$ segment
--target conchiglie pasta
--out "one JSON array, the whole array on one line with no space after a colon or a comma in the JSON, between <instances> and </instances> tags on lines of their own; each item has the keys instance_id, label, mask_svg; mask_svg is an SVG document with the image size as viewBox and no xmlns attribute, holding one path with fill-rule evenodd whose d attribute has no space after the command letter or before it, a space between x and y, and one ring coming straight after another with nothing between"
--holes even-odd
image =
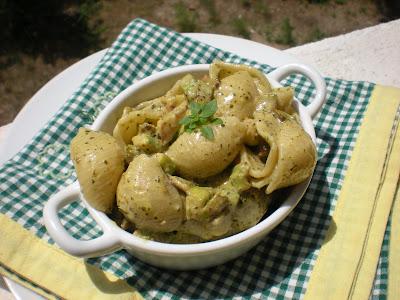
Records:
<instances>
[{"instance_id":1,"label":"conchiglie pasta","mask_svg":"<svg viewBox=\"0 0 400 300\"><path fill-rule=\"evenodd\" d=\"M258 97L258 92L253 80L247 71L239 71L222 79L218 88L215 92L214 96L218 104L218 108L217 115L222 116L232 116L236 117L241 121L247 118L252 117L255 107L256 98Z\"/></svg>"},{"instance_id":2,"label":"conchiglie pasta","mask_svg":"<svg viewBox=\"0 0 400 300\"><path fill-rule=\"evenodd\" d=\"M117 123L113 131L113 136L117 139L125 144L129 144L133 137L137 134L138 130L138 126L146 120L146 117L143 112L139 111L131 111L120 118ZM157 118L153 117L154 121Z\"/></svg>"},{"instance_id":3,"label":"conchiglie pasta","mask_svg":"<svg viewBox=\"0 0 400 300\"><path fill-rule=\"evenodd\" d=\"M84 196L92 206L107 213L117 211L126 224L125 229L140 237L169 243L194 243L218 239L237 233L257 224L265 214L275 191L302 182L311 176L315 166L317 157L315 145L299 123L291 87L272 88L265 75L255 68L216 61L210 65L208 74L201 77L186 74L161 96L124 109L113 130L113 135L81 129L71 143L71 155Z\"/></svg>"},{"instance_id":4,"label":"conchiglie pasta","mask_svg":"<svg viewBox=\"0 0 400 300\"><path fill-rule=\"evenodd\" d=\"M241 197L240 203L238 205L232 217L232 223L231 230L233 234L242 231L255 225L259 222L266 212L270 201L270 197L265 195L262 191L256 189L252 189L245 192Z\"/></svg>"},{"instance_id":5,"label":"conchiglie pasta","mask_svg":"<svg viewBox=\"0 0 400 300\"><path fill-rule=\"evenodd\" d=\"M174 186L171 184L167 175L162 168L159 161L156 156L149 156L141 154L132 161L118 184L117 197L117 203L118 207L125 217L139 229L163 232L169 232L177 229L183 221L183 199Z\"/></svg>"},{"instance_id":6,"label":"conchiglie pasta","mask_svg":"<svg viewBox=\"0 0 400 300\"><path fill-rule=\"evenodd\" d=\"M170 133L171 129L177 130L179 119L183 116L186 111L187 103L184 95L175 95L171 96L163 96L149 101L149 103L139 105L134 109L126 108L122 116L118 121L113 131L113 136L120 141L127 145L129 144L134 136L138 134L139 125L146 123L156 125L160 120L169 126L170 130L165 130L165 126L161 125L158 125L158 129L163 138L168 138L176 132ZM165 123L165 118L169 119L169 121Z\"/></svg>"},{"instance_id":7,"label":"conchiglie pasta","mask_svg":"<svg viewBox=\"0 0 400 300\"><path fill-rule=\"evenodd\" d=\"M295 110L293 106L293 101L294 93L292 87L283 87L279 88L274 88L269 92L261 94L256 103L256 107L255 111L260 112L272 112L278 110L285 112L289 114L294 114Z\"/></svg>"},{"instance_id":8,"label":"conchiglie pasta","mask_svg":"<svg viewBox=\"0 0 400 300\"><path fill-rule=\"evenodd\" d=\"M124 152L117 140L107 133L91 131L90 129L81 128L76 136L71 140L70 151L82 192L88 202L96 209L106 212L110 212L114 204L116 189L121 176L124 170Z\"/></svg>"},{"instance_id":9,"label":"conchiglie pasta","mask_svg":"<svg viewBox=\"0 0 400 300\"><path fill-rule=\"evenodd\" d=\"M248 72L250 76L254 78L258 86L262 86L261 89L266 92L268 92L271 90L271 86L269 82L263 73L256 69L248 66L244 65L231 64L220 61L216 61L210 66L209 75L211 80L219 81L220 80L239 71L243 71Z\"/></svg>"},{"instance_id":10,"label":"conchiglie pasta","mask_svg":"<svg viewBox=\"0 0 400 300\"><path fill-rule=\"evenodd\" d=\"M191 178L205 178L219 173L225 169L233 160L239 152L241 147L245 132L245 126L235 117L226 117L221 119L223 120L223 125L214 126L214 140L209 140L202 135L201 132L185 132L179 136L173 144L169 148L166 153L176 165L177 171L181 176Z\"/></svg>"},{"instance_id":11,"label":"conchiglie pasta","mask_svg":"<svg viewBox=\"0 0 400 300\"><path fill-rule=\"evenodd\" d=\"M251 159L251 154L247 153L249 160L253 167L250 173L253 178L253 186L260 188L267 185L266 192L268 194L279 188L285 187L302 182L312 174L316 163L316 150L313 142L310 137L298 123L295 119L284 113L277 111L273 113L259 114L256 115L258 121L256 124L257 131L260 135L270 145L270 152L265 163L261 168L260 161L254 158Z\"/></svg>"}]
</instances>

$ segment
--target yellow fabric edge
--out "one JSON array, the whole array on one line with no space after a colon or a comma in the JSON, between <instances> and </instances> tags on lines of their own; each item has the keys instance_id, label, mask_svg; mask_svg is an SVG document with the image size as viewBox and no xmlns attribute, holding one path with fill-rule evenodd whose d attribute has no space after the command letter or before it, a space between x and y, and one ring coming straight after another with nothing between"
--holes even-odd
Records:
<instances>
[{"instance_id":1,"label":"yellow fabric edge","mask_svg":"<svg viewBox=\"0 0 400 300\"><path fill-rule=\"evenodd\" d=\"M60 249L40 239L7 216L0 214L0 234L1 238L0 251L0 263L23 278L46 290L50 291L59 297L70 299L142 299L141 295L132 287L109 272L105 272L96 267L86 263L84 260L69 255ZM47 297L41 290L39 293Z\"/></svg>"},{"instance_id":2,"label":"yellow fabric edge","mask_svg":"<svg viewBox=\"0 0 400 300\"><path fill-rule=\"evenodd\" d=\"M397 187L397 192L396 196L395 201L392 208L391 225L390 239L389 248L388 285L388 300L398 300L400 295L400 186L399 188L400 181L400 177Z\"/></svg>"},{"instance_id":3,"label":"yellow fabric edge","mask_svg":"<svg viewBox=\"0 0 400 300\"><path fill-rule=\"evenodd\" d=\"M364 259L358 273L359 274L354 283L354 287L351 294L352 298L357 299L367 299L370 294L370 290L364 288L370 286L372 287L381 250L383 240L392 205L395 198L400 168L400 131L398 127L394 139L393 144L386 171L385 181L383 182L377 202L374 217L372 220L369 238L365 247ZM395 239L392 240L395 244Z\"/></svg>"},{"instance_id":4,"label":"yellow fabric edge","mask_svg":"<svg viewBox=\"0 0 400 300\"><path fill-rule=\"evenodd\" d=\"M374 89L364 117L337 203L327 235L322 245L305 294L305 299L367 299L372 287L385 228L392 203L397 182L393 180L392 173L398 163L398 159L391 156L399 156L394 151L388 160L387 153L387 147L392 136L392 128L399 102L400 90L376 85ZM382 172L387 163L387 171L383 183L381 181ZM368 295L358 298L361 294ZM365 240L366 235L370 238Z\"/></svg>"}]
</instances>

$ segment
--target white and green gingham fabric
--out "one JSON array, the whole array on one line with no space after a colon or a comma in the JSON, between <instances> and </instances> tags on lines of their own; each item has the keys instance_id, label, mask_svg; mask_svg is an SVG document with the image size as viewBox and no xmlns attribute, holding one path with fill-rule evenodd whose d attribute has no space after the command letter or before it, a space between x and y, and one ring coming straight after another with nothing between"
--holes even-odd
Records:
<instances>
[{"instance_id":1,"label":"white and green gingham fabric","mask_svg":"<svg viewBox=\"0 0 400 300\"><path fill-rule=\"evenodd\" d=\"M143 263L122 250L104 257L86 260L91 264L113 273L131 284L146 298L164 299L169 298L205 299L228 298L303 298L318 252L330 223L331 217L362 119L374 85L367 82L355 82L326 78L328 91L327 102L314 122L318 141L319 160L311 183L307 193L287 219L282 223L257 246L246 254L226 264L205 270L184 272L162 270ZM215 59L236 63L247 63L267 73L272 70L270 66L245 59L234 54L211 47L141 19L136 19L128 25L89 76L58 112L24 149L0 168L0 212L8 216L47 242L53 243L42 222L42 209L49 197L76 179L69 156L68 145L80 126L92 123L97 114L118 93L140 79L162 70L181 65L210 63ZM86 210L78 201L61 210L61 214L67 228L76 238L89 239L101 234ZM387 227L373 290L371 298L385 298L387 287L387 263L390 226ZM284 83L292 85L295 89L297 98L306 104L313 92L313 87L304 77L297 75L287 79Z\"/></svg>"}]
</instances>

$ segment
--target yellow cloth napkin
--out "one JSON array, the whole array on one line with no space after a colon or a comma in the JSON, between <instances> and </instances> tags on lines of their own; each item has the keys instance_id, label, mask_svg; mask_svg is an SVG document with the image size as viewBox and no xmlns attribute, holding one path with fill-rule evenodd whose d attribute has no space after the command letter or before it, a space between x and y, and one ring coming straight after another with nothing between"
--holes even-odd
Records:
<instances>
[{"instance_id":1,"label":"yellow cloth napkin","mask_svg":"<svg viewBox=\"0 0 400 300\"><path fill-rule=\"evenodd\" d=\"M400 138L399 121L400 89L378 86L374 89L362 124L342 187L327 236L321 248L308 285L305 299L368 299L375 275L383 239L388 219L399 185L400 159ZM397 194L397 202L393 207L393 219L390 244L389 287L388 296L393 299L400 297L398 280L399 276L399 198Z\"/></svg>"},{"instance_id":2,"label":"yellow cloth napkin","mask_svg":"<svg viewBox=\"0 0 400 300\"><path fill-rule=\"evenodd\" d=\"M0 253L0 273L11 278L21 284L48 298L54 298L59 297L67 299L141 299L140 294L123 280L119 279L111 273L105 272L96 267L86 263L84 260L69 255L55 246L49 244L23 228L17 223L4 215L0 214L0 233L2 246Z\"/></svg>"}]
</instances>

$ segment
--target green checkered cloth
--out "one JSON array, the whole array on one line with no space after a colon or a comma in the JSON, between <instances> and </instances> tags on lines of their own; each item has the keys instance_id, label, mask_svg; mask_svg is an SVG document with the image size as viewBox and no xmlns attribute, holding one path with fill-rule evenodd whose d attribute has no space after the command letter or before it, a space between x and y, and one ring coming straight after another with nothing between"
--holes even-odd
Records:
<instances>
[{"instance_id":1,"label":"green checkered cloth","mask_svg":"<svg viewBox=\"0 0 400 300\"><path fill-rule=\"evenodd\" d=\"M363 116L375 84L326 78L328 92L327 102L314 122L318 143L319 160L312 181L306 194L292 213L256 247L239 258L220 266L205 270L185 272L169 271L147 265L122 250L106 256L86 260L91 264L110 272L132 284L145 298L185 298L189 299L242 298L301 298L304 294L321 245L324 240ZM76 180L67 145L80 127L90 124L99 111L117 94L138 80L162 70L182 65L210 63L216 59L234 63L249 64L267 73L273 70L270 66L242 58L234 54L211 47L141 19L136 19L125 28L94 70L58 112L24 149L0 168L1 212L49 243L54 243L47 233L42 221L42 208L50 196ZM89 239L99 236L101 232L86 210L78 201L62 209L61 215L66 227L77 239ZM385 238L371 298L385 297L387 288L387 267L389 226ZM313 86L303 76L297 75L288 78L283 84L295 87L296 97L305 104L314 92Z\"/></svg>"}]
</instances>

